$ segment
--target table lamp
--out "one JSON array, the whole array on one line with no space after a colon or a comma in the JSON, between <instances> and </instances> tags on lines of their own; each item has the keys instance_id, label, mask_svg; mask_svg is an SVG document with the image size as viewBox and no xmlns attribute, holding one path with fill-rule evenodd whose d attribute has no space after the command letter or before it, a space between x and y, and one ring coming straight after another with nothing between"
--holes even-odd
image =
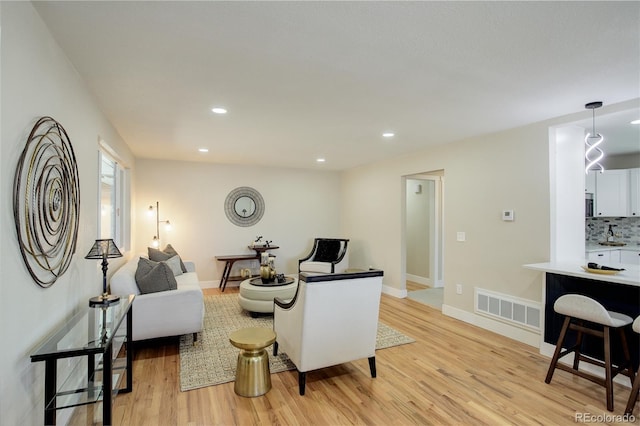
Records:
<instances>
[{"instance_id":1,"label":"table lamp","mask_svg":"<svg viewBox=\"0 0 640 426\"><path fill-rule=\"evenodd\" d=\"M106 305L118 302L120 297L119 296L109 295L107 291L107 280L108 258L117 258L123 256L112 239L97 239L89 252L85 257L85 259L102 259L103 283L103 294L99 296L91 298L89 301L89 306Z\"/></svg>"}]
</instances>

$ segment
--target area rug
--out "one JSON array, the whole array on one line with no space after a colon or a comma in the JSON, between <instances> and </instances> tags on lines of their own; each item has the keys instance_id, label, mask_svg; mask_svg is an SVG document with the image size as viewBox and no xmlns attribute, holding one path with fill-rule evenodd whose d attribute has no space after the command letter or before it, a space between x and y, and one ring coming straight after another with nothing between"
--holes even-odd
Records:
<instances>
[{"instance_id":1,"label":"area rug","mask_svg":"<svg viewBox=\"0 0 640 426\"><path fill-rule=\"evenodd\" d=\"M185 335L180 338L180 382L181 390L185 391L234 381L237 359L239 350L231 345L229 341L229 336L233 331L247 327L273 327L273 317L268 315L253 318L238 305L238 293L233 294L211 295L204 297L205 309L204 330L198 334L198 339L194 344L192 334ZM414 342L415 340L382 323L378 323L376 350ZM295 367L285 354L281 353L275 358L272 354L272 347L269 347L270 371L274 373L295 369Z\"/></svg>"}]
</instances>

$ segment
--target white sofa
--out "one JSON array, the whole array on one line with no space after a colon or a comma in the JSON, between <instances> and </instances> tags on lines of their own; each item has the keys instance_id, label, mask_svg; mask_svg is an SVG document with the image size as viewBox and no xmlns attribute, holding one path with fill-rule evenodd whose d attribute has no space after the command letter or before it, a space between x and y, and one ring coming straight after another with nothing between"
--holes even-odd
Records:
<instances>
[{"instance_id":1,"label":"white sofa","mask_svg":"<svg viewBox=\"0 0 640 426\"><path fill-rule=\"evenodd\" d=\"M204 309L203 294L193 262L184 262L187 272L175 277L177 282L177 289L166 291L145 294L141 294L135 280L135 275L140 255L134 257L113 274L110 281L111 294L118 295L136 294L133 305L133 341L194 333L194 340L203 327Z\"/></svg>"}]
</instances>

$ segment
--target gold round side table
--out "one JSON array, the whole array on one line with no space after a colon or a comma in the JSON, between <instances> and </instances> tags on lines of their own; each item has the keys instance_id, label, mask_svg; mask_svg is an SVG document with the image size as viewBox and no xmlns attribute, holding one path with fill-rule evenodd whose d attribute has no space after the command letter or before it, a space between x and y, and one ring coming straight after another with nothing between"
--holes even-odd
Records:
<instances>
[{"instance_id":1,"label":"gold round side table","mask_svg":"<svg viewBox=\"0 0 640 426\"><path fill-rule=\"evenodd\" d=\"M234 390L236 394L246 397L254 397L262 395L268 392L271 388L271 384L269 362L269 358L265 348L274 343L276 339L276 333L271 329L260 327L252 327L238 330L232 333L229 337L230 343L241 350L238 357Z\"/></svg>"}]
</instances>

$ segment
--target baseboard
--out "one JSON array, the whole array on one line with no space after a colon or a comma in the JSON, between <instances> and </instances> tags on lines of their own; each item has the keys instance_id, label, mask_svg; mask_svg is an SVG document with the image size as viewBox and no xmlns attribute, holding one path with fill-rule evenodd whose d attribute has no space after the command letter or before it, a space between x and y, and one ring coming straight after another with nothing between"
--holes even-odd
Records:
<instances>
[{"instance_id":1,"label":"baseboard","mask_svg":"<svg viewBox=\"0 0 640 426\"><path fill-rule=\"evenodd\" d=\"M218 288L220 283L220 280L213 280L211 281L199 281L200 287L203 288Z\"/></svg>"},{"instance_id":2,"label":"baseboard","mask_svg":"<svg viewBox=\"0 0 640 426\"><path fill-rule=\"evenodd\" d=\"M433 288L433 284L431 279L427 277L424 277L416 275L409 274L407 273L405 278L409 281L415 282L415 283L428 286Z\"/></svg>"},{"instance_id":3,"label":"baseboard","mask_svg":"<svg viewBox=\"0 0 640 426\"><path fill-rule=\"evenodd\" d=\"M407 297L407 293L406 289L402 290L401 290L397 288L384 285L383 285L382 289L382 293L390 295L397 298L405 298Z\"/></svg>"},{"instance_id":4,"label":"baseboard","mask_svg":"<svg viewBox=\"0 0 640 426\"><path fill-rule=\"evenodd\" d=\"M539 333L530 331L519 327L514 326L466 311L453 307L449 305L443 304L442 309L443 314L504 336L531 346L539 348L541 337Z\"/></svg>"}]
</instances>

